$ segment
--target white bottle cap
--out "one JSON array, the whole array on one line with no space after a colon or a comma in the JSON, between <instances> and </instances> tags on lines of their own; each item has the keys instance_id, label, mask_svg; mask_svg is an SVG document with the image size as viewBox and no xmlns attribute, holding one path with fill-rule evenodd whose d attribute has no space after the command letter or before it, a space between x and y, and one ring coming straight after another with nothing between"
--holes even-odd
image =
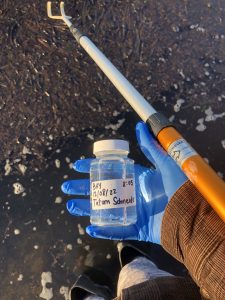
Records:
<instances>
[{"instance_id":1,"label":"white bottle cap","mask_svg":"<svg viewBox=\"0 0 225 300\"><path fill-rule=\"evenodd\" d=\"M111 139L109 140L104 140L98 141L94 143L93 152L95 155L100 152L107 151L122 151L127 153L128 155L129 151L129 145L128 141L116 139Z\"/></svg>"}]
</instances>

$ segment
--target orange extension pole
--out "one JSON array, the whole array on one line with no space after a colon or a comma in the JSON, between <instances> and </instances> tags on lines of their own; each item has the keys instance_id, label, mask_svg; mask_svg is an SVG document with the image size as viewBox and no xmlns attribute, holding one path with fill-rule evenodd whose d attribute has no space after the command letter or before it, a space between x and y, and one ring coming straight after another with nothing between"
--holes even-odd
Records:
<instances>
[{"instance_id":1,"label":"orange extension pole","mask_svg":"<svg viewBox=\"0 0 225 300\"><path fill-rule=\"evenodd\" d=\"M216 173L204 160L201 156L194 151L177 131L172 127L167 127L160 131L157 137L159 141L163 147L177 162L180 166L182 170L216 212L225 223L225 183ZM179 157L180 154L181 156L183 152L187 153L186 158ZM183 144L183 149L177 144L182 140Z\"/></svg>"}]
</instances>

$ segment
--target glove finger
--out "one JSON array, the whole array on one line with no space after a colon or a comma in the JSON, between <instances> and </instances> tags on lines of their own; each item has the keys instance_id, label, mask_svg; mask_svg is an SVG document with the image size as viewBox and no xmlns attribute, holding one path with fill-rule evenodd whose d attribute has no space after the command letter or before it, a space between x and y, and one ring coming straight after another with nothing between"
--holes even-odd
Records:
<instances>
[{"instance_id":1,"label":"glove finger","mask_svg":"<svg viewBox=\"0 0 225 300\"><path fill-rule=\"evenodd\" d=\"M93 159L89 158L90 159L85 159L77 160L73 165L74 170L79 172L82 173L89 173L90 169L90 165Z\"/></svg>"},{"instance_id":2,"label":"glove finger","mask_svg":"<svg viewBox=\"0 0 225 300\"><path fill-rule=\"evenodd\" d=\"M88 179L81 179L77 180L71 180L67 181L62 184L61 189L64 193L72 195L90 195L90 180Z\"/></svg>"},{"instance_id":3,"label":"glove finger","mask_svg":"<svg viewBox=\"0 0 225 300\"><path fill-rule=\"evenodd\" d=\"M73 200L69 200L66 205L67 209L71 215L78 216L90 216L90 200L84 199L71 199Z\"/></svg>"},{"instance_id":4,"label":"glove finger","mask_svg":"<svg viewBox=\"0 0 225 300\"><path fill-rule=\"evenodd\" d=\"M150 132L147 126L144 122L139 122L136 126L136 134L139 145L141 149L144 154L150 161L152 163L157 167L157 165L161 165L160 164L167 155L167 154L156 140L152 134Z\"/></svg>"},{"instance_id":5,"label":"glove finger","mask_svg":"<svg viewBox=\"0 0 225 300\"><path fill-rule=\"evenodd\" d=\"M138 236L137 231L135 225L125 226L116 227L106 226L99 226L91 225L86 228L86 232L91 236L95 238L109 239L112 240L137 240Z\"/></svg>"}]
</instances>

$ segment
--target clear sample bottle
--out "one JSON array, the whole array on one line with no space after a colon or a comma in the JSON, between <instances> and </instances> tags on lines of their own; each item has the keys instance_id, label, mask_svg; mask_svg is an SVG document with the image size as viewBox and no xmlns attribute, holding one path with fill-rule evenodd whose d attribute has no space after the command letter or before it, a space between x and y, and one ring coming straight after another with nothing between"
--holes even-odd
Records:
<instances>
[{"instance_id":1,"label":"clear sample bottle","mask_svg":"<svg viewBox=\"0 0 225 300\"><path fill-rule=\"evenodd\" d=\"M103 140L94 143L94 153L96 157L91 163L90 172L91 189L90 193L91 197L91 217L90 219L91 223L100 226L125 226L136 223L137 218L136 211L136 198L135 189L134 166L134 161L128 158L129 148L129 143L124 140L118 140Z\"/></svg>"}]
</instances>

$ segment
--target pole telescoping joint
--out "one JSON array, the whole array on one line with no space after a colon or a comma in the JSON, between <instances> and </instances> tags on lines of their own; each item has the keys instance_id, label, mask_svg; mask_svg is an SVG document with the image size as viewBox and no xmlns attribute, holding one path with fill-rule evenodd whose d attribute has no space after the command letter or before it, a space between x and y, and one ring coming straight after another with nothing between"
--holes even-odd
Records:
<instances>
[{"instance_id":1,"label":"pole telescoping joint","mask_svg":"<svg viewBox=\"0 0 225 300\"><path fill-rule=\"evenodd\" d=\"M80 38L85 35L78 29L73 25L72 24L69 28L72 34L78 43L80 44Z\"/></svg>"}]
</instances>

